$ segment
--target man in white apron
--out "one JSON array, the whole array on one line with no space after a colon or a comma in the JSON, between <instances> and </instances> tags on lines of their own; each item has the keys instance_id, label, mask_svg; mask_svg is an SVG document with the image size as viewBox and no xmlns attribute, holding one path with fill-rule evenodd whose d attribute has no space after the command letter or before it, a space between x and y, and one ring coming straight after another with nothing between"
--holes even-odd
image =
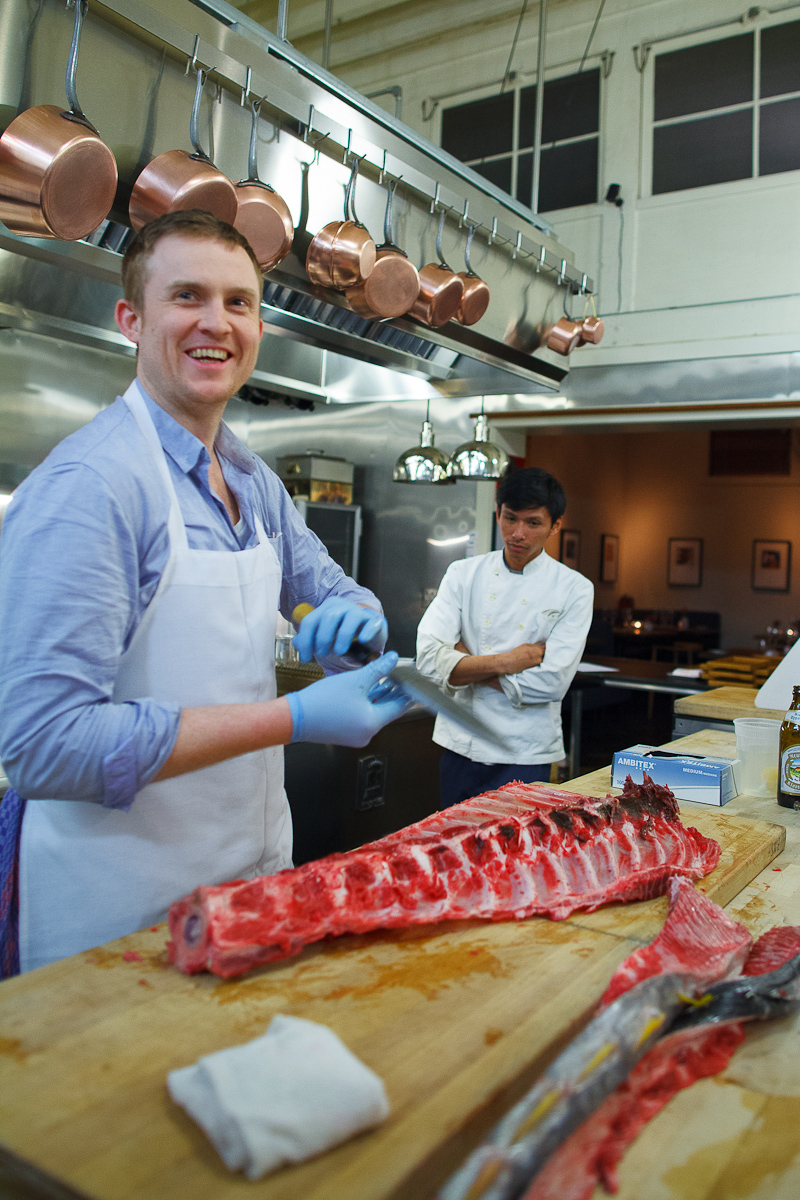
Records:
<instances>
[{"instance_id":1,"label":"man in white apron","mask_svg":"<svg viewBox=\"0 0 800 1200\"><path fill-rule=\"evenodd\" d=\"M278 479L220 422L227 402L254 370L261 333L261 275L249 245L230 227L203 213L177 213L146 226L127 253L116 317L121 330L137 347L137 378L121 398L54 450L17 491L4 523L0 583L0 752L14 790L3 802L7 827L15 810L22 820L15 874L20 967L26 971L163 919L171 901L199 885L278 871L291 864L291 818L283 786L283 743L300 740L362 745L407 705L379 682L397 659L390 654L357 671L343 658L355 638L380 652L387 632L376 597L345 576L300 519ZM277 700L273 657L277 612L288 616L300 601L316 607L297 639L304 659L315 655L334 674L301 692Z\"/></svg>"}]
</instances>

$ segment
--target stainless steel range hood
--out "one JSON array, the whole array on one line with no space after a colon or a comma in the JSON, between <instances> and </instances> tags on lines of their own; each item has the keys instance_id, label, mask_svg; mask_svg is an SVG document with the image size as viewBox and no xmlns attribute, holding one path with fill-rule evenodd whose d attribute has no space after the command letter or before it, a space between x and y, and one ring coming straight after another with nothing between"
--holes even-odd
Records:
<instances>
[{"instance_id":1,"label":"stainless steel range hood","mask_svg":"<svg viewBox=\"0 0 800 1200\"><path fill-rule=\"evenodd\" d=\"M548 330L563 313L565 292L593 287L543 220L267 32L221 0L91 0L84 31L78 81L82 105L116 155L121 183L110 221L85 243L70 244L19 238L0 228L0 325L117 355L132 353L112 322L113 304L119 294L119 268L127 231L126 201L136 175L156 153L188 145L188 119L194 82L185 75L190 61L213 67L202 110L202 137L217 165L234 180L245 175L250 114L240 101L247 81L253 95L263 96L259 173L285 196L298 227L294 250L266 282L263 313L267 332L252 386L270 397L343 401L540 392L557 387L569 363L543 347ZM340 214L349 153L361 157L358 214L375 236L381 233L387 182L400 176L397 239L418 265L434 259L435 212L447 211L443 251L456 271L462 268L467 223L477 225L471 260L494 294L487 314L471 329L454 323L435 331L407 319L369 323L352 312L341 294L311 286L302 263L312 233ZM0 81L0 116L6 123L18 108L39 103L60 103L72 20L61 0L47 0L35 7L24 0L4 0L0 36L0 62L17 63Z\"/></svg>"}]
</instances>

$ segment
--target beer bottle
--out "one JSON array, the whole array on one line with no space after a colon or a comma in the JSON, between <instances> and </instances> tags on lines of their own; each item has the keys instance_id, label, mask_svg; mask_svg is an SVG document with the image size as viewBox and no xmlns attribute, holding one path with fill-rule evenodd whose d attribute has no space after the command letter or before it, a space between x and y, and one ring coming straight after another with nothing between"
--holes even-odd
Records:
<instances>
[{"instance_id":1,"label":"beer bottle","mask_svg":"<svg viewBox=\"0 0 800 1200\"><path fill-rule=\"evenodd\" d=\"M781 806L800 810L800 686L794 686L791 705L781 726L780 739L778 802Z\"/></svg>"}]
</instances>

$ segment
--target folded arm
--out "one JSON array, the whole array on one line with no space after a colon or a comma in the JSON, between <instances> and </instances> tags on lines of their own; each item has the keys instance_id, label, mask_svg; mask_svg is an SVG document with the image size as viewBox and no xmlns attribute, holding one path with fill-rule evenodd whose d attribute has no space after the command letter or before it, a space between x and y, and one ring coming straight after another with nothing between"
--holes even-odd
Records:
<instances>
[{"instance_id":1,"label":"folded arm","mask_svg":"<svg viewBox=\"0 0 800 1200\"><path fill-rule=\"evenodd\" d=\"M529 704L560 702L566 694L573 679L582 655L592 618L593 604L593 587L585 580L579 584L547 637L546 648L540 663L515 673L506 673L501 680L502 690L515 708Z\"/></svg>"}]
</instances>

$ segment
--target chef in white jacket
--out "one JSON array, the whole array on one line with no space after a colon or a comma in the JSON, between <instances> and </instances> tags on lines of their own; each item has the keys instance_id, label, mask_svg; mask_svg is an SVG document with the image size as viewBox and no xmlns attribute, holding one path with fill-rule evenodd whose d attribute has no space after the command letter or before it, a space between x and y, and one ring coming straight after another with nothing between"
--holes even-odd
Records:
<instances>
[{"instance_id":1,"label":"chef in white jacket","mask_svg":"<svg viewBox=\"0 0 800 1200\"><path fill-rule=\"evenodd\" d=\"M532 468L512 472L497 489L497 521L504 549L452 563L417 630L417 667L484 722L506 743L507 753L464 730L441 714L436 718L433 740L444 748L440 765L442 808L515 780L530 782L549 780L551 764L564 757L560 705L577 669L593 615L593 586L585 577L550 556L544 546L556 546L567 501L561 484L543 470Z\"/></svg>"}]
</instances>

